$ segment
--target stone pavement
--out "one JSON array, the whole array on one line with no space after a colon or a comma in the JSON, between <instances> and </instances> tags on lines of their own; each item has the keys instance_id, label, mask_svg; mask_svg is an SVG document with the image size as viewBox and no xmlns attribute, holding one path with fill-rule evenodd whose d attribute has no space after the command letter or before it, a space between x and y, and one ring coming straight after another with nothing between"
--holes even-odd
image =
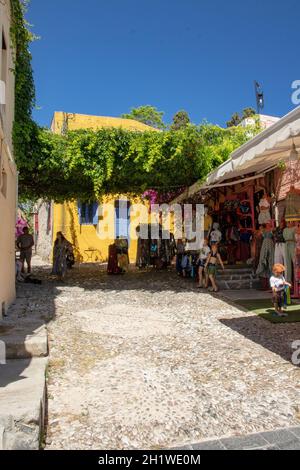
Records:
<instances>
[{"instance_id":1,"label":"stone pavement","mask_svg":"<svg viewBox=\"0 0 300 470\"><path fill-rule=\"evenodd\" d=\"M183 446L170 449L171 450L192 450L196 451L211 450L300 450L300 426L294 427L267 432L257 433L245 436L239 437L222 438L209 441L203 441L197 444Z\"/></svg>"},{"instance_id":2,"label":"stone pavement","mask_svg":"<svg viewBox=\"0 0 300 470\"><path fill-rule=\"evenodd\" d=\"M239 300L257 300L270 299L271 297L271 293L263 290L251 289L241 289L239 290L221 290L220 294L222 298L227 299L233 302ZM270 304L271 306L271 301Z\"/></svg>"},{"instance_id":3,"label":"stone pavement","mask_svg":"<svg viewBox=\"0 0 300 470\"><path fill-rule=\"evenodd\" d=\"M6 353L6 365L0 364L0 450L39 449L44 429L44 418L46 407L46 375L48 348L48 342L46 324L52 317L53 312L51 306L53 295L49 295L49 285L40 286L29 284L17 284L17 299L9 310L8 315L0 323L0 341L5 345Z\"/></svg>"},{"instance_id":4,"label":"stone pavement","mask_svg":"<svg viewBox=\"0 0 300 470\"><path fill-rule=\"evenodd\" d=\"M55 319L49 326L50 361L48 387L49 395L49 410L46 449L155 449L168 448L230 437L237 437L289 427L300 425L300 369L291 363L292 342L300 337L300 323L274 325L225 301L220 297L200 290L190 281L181 279L173 272L132 272L124 276L110 277L96 267L74 269L64 284L55 286Z\"/></svg>"},{"instance_id":5,"label":"stone pavement","mask_svg":"<svg viewBox=\"0 0 300 470\"><path fill-rule=\"evenodd\" d=\"M300 369L291 363L292 342L300 337L300 324L272 324L227 302L220 296L201 291L190 281L181 279L173 272L134 271L124 276L108 276L98 265L76 267L62 284L52 278L48 267L38 266L35 273L43 280L42 286L24 285L19 287L18 299L6 322L13 324L26 325L26 339L34 332L41 332L45 323L49 332L48 405L46 449L159 449L186 446L227 446L252 446L265 447L282 445L273 437L250 437L248 435L290 428L294 437L300 424L300 395L299 391ZM3 387L16 387L11 396L20 410L22 384L31 386L35 361L44 359L26 357ZM11 434L7 432L4 444L20 448L34 445L21 439L13 443ZM296 445L289 432L284 446ZM23 438L27 429L25 420L20 430ZM3 435L3 422L0 418L0 436Z\"/></svg>"}]
</instances>

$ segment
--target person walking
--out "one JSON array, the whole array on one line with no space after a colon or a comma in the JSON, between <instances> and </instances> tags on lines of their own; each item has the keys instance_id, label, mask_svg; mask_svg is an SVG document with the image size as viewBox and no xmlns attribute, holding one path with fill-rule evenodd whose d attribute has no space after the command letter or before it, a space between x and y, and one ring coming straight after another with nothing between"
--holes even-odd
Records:
<instances>
[{"instance_id":1,"label":"person walking","mask_svg":"<svg viewBox=\"0 0 300 470\"><path fill-rule=\"evenodd\" d=\"M20 250L20 260L22 264L22 267L21 272L24 273L25 271L25 260L27 264L27 271L29 275L31 272L32 249L34 245L34 241L33 236L29 233L29 229L27 226L23 228L23 232L17 239L17 246Z\"/></svg>"},{"instance_id":2,"label":"person walking","mask_svg":"<svg viewBox=\"0 0 300 470\"><path fill-rule=\"evenodd\" d=\"M53 254L53 265L52 274L58 276L62 280L66 274L67 268L67 256L69 251L70 243L64 236L61 231L57 233L56 239L54 243Z\"/></svg>"},{"instance_id":3,"label":"person walking","mask_svg":"<svg viewBox=\"0 0 300 470\"><path fill-rule=\"evenodd\" d=\"M218 292L218 287L216 283L217 265L218 264L222 265L221 266L223 271L225 270L224 265L222 259L218 250L218 244L216 243L212 243L211 248L211 250L207 258L206 265L205 263L205 268L207 271L208 277L212 285L212 286L209 290L214 292Z\"/></svg>"}]
</instances>

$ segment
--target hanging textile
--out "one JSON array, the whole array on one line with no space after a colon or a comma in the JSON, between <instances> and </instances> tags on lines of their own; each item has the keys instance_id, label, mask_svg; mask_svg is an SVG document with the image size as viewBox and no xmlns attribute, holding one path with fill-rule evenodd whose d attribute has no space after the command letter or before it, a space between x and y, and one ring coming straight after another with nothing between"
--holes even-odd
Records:
<instances>
[{"instance_id":1,"label":"hanging textile","mask_svg":"<svg viewBox=\"0 0 300 470\"><path fill-rule=\"evenodd\" d=\"M256 273L257 276L264 278L269 278L272 273L272 269L274 262L274 243L272 237L272 232L266 232L263 236L263 241L261 250L260 255L259 264Z\"/></svg>"},{"instance_id":2,"label":"hanging textile","mask_svg":"<svg viewBox=\"0 0 300 470\"><path fill-rule=\"evenodd\" d=\"M286 198L286 203L285 220L288 222L295 222L300 221L300 192L294 188L292 187Z\"/></svg>"},{"instance_id":3,"label":"hanging textile","mask_svg":"<svg viewBox=\"0 0 300 470\"><path fill-rule=\"evenodd\" d=\"M285 242L285 249L286 271L286 279L288 282L292 282L293 272L294 257L295 251L296 242L295 235L296 228L294 227L286 227L283 231L283 235Z\"/></svg>"},{"instance_id":4,"label":"hanging textile","mask_svg":"<svg viewBox=\"0 0 300 470\"><path fill-rule=\"evenodd\" d=\"M120 272L120 270L118 266L118 256L116 244L114 243L109 246L108 262L107 271L108 274L119 274Z\"/></svg>"}]
</instances>

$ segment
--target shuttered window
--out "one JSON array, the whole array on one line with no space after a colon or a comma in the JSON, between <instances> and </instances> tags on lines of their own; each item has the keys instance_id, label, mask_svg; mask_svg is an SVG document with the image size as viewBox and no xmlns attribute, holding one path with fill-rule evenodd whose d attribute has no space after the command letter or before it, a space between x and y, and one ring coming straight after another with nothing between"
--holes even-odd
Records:
<instances>
[{"instance_id":1,"label":"shuttered window","mask_svg":"<svg viewBox=\"0 0 300 470\"><path fill-rule=\"evenodd\" d=\"M98 215L99 205L97 202L89 203L78 202L78 209L79 221L80 225L97 225L98 223Z\"/></svg>"}]
</instances>

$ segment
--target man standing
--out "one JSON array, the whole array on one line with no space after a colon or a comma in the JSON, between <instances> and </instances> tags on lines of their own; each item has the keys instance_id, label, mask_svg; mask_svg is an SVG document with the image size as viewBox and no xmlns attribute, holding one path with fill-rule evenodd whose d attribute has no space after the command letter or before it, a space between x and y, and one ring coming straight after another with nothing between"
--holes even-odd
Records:
<instances>
[{"instance_id":1,"label":"man standing","mask_svg":"<svg viewBox=\"0 0 300 470\"><path fill-rule=\"evenodd\" d=\"M31 273L31 267L32 249L33 245L34 247L34 242L33 237L29 232L29 231L28 227L24 227L23 232L23 234L18 237L17 242L17 246L20 250L20 259L22 263L22 273L24 273L25 269L24 270L25 261L26 259L28 273Z\"/></svg>"}]
</instances>

